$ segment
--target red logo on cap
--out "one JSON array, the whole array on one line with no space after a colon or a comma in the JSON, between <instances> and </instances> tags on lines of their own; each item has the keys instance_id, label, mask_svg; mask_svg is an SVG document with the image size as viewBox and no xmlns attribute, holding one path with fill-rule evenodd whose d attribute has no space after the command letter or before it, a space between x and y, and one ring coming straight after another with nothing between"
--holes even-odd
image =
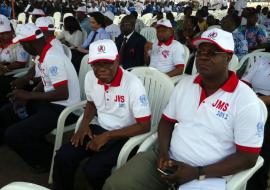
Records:
<instances>
[{"instance_id":1,"label":"red logo on cap","mask_svg":"<svg viewBox=\"0 0 270 190\"><path fill-rule=\"evenodd\" d=\"M0 20L0 25L4 25L4 21Z\"/></svg>"},{"instance_id":2,"label":"red logo on cap","mask_svg":"<svg viewBox=\"0 0 270 190\"><path fill-rule=\"evenodd\" d=\"M217 32L213 32L209 34L208 37L212 39L215 39L217 36L218 35Z\"/></svg>"},{"instance_id":3,"label":"red logo on cap","mask_svg":"<svg viewBox=\"0 0 270 190\"><path fill-rule=\"evenodd\" d=\"M101 53L105 53L105 46L104 45L100 45L99 47L98 45L98 52Z\"/></svg>"}]
</instances>

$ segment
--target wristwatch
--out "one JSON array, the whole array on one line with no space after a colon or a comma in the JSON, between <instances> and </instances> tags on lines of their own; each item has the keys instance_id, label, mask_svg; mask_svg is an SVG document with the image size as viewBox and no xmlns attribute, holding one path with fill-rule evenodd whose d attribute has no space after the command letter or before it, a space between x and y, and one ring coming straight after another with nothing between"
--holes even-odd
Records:
<instances>
[{"instance_id":1,"label":"wristwatch","mask_svg":"<svg viewBox=\"0 0 270 190\"><path fill-rule=\"evenodd\" d=\"M30 79L29 81L29 85L33 85L34 83L34 81Z\"/></svg>"},{"instance_id":2,"label":"wristwatch","mask_svg":"<svg viewBox=\"0 0 270 190\"><path fill-rule=\"evenodd\" d=\"M198 180L200 180L200 181L205 179L206 177L205 172L203 167L199 166L198 169Z\"/></svg>"}]
</instances>

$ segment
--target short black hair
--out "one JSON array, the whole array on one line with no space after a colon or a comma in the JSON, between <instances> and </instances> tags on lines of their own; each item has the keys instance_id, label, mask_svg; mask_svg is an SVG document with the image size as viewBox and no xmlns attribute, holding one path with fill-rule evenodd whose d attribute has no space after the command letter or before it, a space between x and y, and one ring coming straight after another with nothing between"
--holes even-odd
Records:
<instances>
[{"instance_id":1,"label":"short black hair","mask_svg":"<svg viewBox=\"0 0 270 190\"><path fill-rule=\"evenodd\" d=\"M92 17L93 17L97 23L103 27L104 29L105 25L105 18L103 14L99 12L93 12L89 14L91 18Z\"/></svg>"}]
</instances>

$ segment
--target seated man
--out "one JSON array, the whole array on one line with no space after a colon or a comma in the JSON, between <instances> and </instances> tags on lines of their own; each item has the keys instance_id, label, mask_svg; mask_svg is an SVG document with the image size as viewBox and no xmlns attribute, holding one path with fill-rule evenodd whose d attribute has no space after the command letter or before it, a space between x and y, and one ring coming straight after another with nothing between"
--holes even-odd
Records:
<instances>
[{"instance_id":1,"label":"seated man","mask_svg":"<svg viewBox=\"0 0 270 190\"><path fill-rule=\"evenodd\" d=\"M171 24L169 20L165 19L164 19L157 21L156 31L157 29L157 35L158 41L154 42L152 46L152 47L146 46L145 51L145 55L146 55L145 59L146 63L150 63L150 67L152 67L157 68L157 69L171 77L182 74L185 64L184 62L185 58L185 51L183 45L179 42L175 40L174 39L173 29ZM151 53L149 57L148 53L151 49Z\"/></svg>"},{"instance_id":2,"label":"seated man","mask_svg":"<svg viewBox=\"0 0 270 190\"><path fill-rule=\"evenodd\" d=\"M0 87L1 85L0 94L0 108L2 107L1 106L8 102L6 96L10 91L10 83L13 79L13 77L9 75L10 76L5 76L5 74L13 70L18 69L25 67L26 64L29 58L28 54L22 47L19 43L13 44L12 40L14 33L12 30L10 20L9 22L8 18L0 14Z\"/></svg>"},{"instance_id":3,"label":"seated man","mask_svg":"<svg viewBox=\"0 0 270 190\"><path fill-rule=\"evenodd\" d=\"M70 190L74 188L74 176L79 163L86 158L90 158L83 165L83 170L88 180L95 190L100 190L106 178L110 175L112 167L116 164L119 152L126 141L129 137L148 132L150 129L150 110L145 89L139 79L135 76L119 67L118 62L118 53L117 48L112 40L100 40L90 44L89 51L89 62L94 70L88 72L85 79L85 90L87 101L83 119L80 127L71 139L71 142L63 146L56 154L53 176L54 185L54 189L59 190ZM98 118L98 125L88 125L96 114Z\"/></svg>"},{"instance_id":4,"label":"seated man","mask_svg":"<svg viewBox=\"0 0 270 190\"><path fill-rule=\"evenodd\" d=\"M75 69L69 59L56 48L49 43L45 41L43 34L39 28L33 24L30 23L17 27L16 36L13 40L14 43L19 42L28 53L34 56L40 56L38 66L42 80L34 90L30 92L25 90L15 89L8 95L11 103L4 106L0 110L0 121L1 125L0 130L0 140L2 140L2 136L4 135L6 143L20 155L28 164L39 172L45 171L49 169L53 150L53 146L45 140L45 135L47 134L56 127L58 118L61 112L66 106L70 106L80 101L80 93L78 77L77 77Z\"/></svg>"},{"instance_id":5,"label":"seated man","mask_svg":"<svg viewBox=\"0 0 270 190\"><path fill-rule=\"evenodd\" d=\"M151 150L137 155L133 158L124 166L114 173L105 183L103 190L124 190L128 189L137 190L146 190L150 189L161 190L168 189L168 186L180 186L180 189L225 190L225 180L223 176L231 175L254 166L258 157L264 136L263 132L264 120L261 108L256 95L249 87L239 80L233 72L228 71L228 66L234 50L234 44L232 34L219 29L212 29L203 33L201 38L195 40L193 44L198 47L196 58L196 64L199 75L185 77L176 87L167 106L164 111L158 128L159 150L155 151ZM160 174L157 169L165 171L168 175Z\"/></svg>"}]
</instances>

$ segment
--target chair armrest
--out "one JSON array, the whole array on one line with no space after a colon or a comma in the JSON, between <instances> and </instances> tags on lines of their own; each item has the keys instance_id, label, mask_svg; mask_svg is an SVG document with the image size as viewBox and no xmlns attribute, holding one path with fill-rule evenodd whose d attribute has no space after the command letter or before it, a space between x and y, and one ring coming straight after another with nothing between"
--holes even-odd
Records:
<instances>
[{"instance_id":1,"label":"chair armrest","mask_svg":"<svg viewBox=\"0 0 270 190\"><path fill-rule=\"evenodd\" d=\"M141 152L145 152L146 151L156 142L158 137L157 134L158 133L155 133L153 134L146 139L140 146L137 152L137 153Z\"/></svg>"},{"instance_id":2,"label":"chair armrest","mask_svg":"<svg viewBox=\"0 0 270 190\"><path fill-rule=\"evenodd\" d=\"M8 76L23 72L27 71L26 72L30 69L28 67L26 68L22 68L13 70L7 73L5 73L5 76Z\"/></svg>"},{"instance_id":3,"label":"chair armrest","mask_svg":"<svg viewBox=\"0 0 270 190\"><path fill-rule=\"evenodd\" d=\"M238 173L232 176L232 177L227 183L227 185L226 190L238 190L242 188L243 187L245 187L247 182L258 169L262 166L264 161L262 157L260 155L258 158L255 166L249 169Z\"/></svg>"},{"instance_id":4,"label":"chair armrest","mask_svg":"<svg viewBox=\"0 0 270 190\"><path fill-rule=\"evenodd\" d=\"M127 162L128 157L130 153L135 147L139 145L148 137L152 134L154 133L154 131L150 131L150 132L143 134L132 137L128 140L122 148L119 154L116 167L115 169L118 169Z\"/></svg>"},{"instance_id":5,"label":"chair armrest","mask_svg":"<svg viewBox=\"0 0 270 190\"><path fill-rule=\"evenodd\" d=\"M14 75L13 77L18 78L22 77L27 74L27 71L24 71L20 72Z\"/></svg>"}]
</instances>

